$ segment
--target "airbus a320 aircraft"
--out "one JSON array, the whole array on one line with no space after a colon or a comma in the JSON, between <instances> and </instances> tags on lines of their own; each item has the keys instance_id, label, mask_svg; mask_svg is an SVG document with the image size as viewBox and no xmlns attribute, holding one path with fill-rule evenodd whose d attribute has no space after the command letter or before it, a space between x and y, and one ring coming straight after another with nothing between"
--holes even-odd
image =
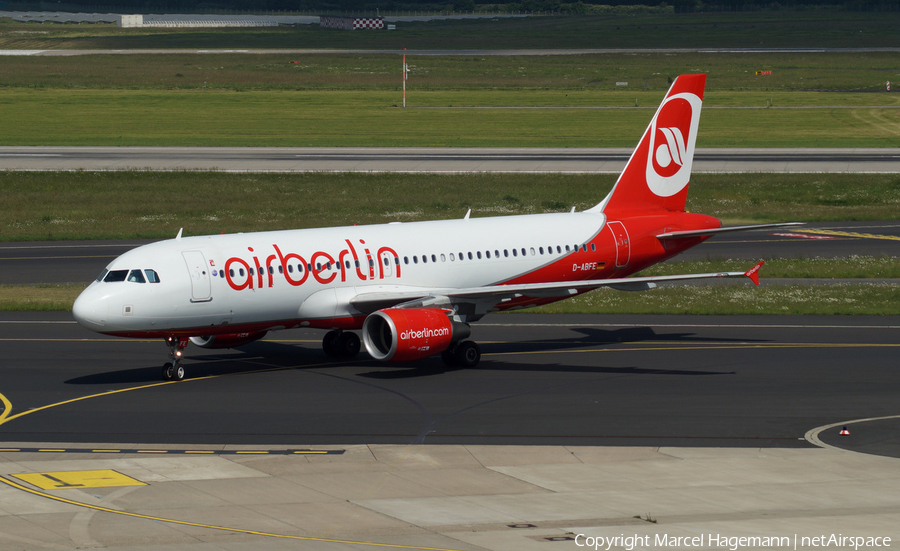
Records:
<instances>
[{"instance_id":1,"label":"airbus a320 aircraft","mask_svg":"<svg viewBox=\"0 0 900 551\"><path fill-rule=\"evenodd\" d=\"M258 340L269 331L299 327L327 329L322 346L330 356L350 358L360 351L359 329L367 352L378 361L412 361L438 354L449 364L471 367L480 361L479 345L469 340L470 324L491 312L512 310L550 303L604 286L633 291L654 288L657 282L747 275L758 285L759 264L748 271L651 277L626 277L693 247L719 232L770 227L778 224L723 228L716 217L684 212L706 75L682 75L672 85L611 192L596 207L577 212L462 219L193 237L180 237L139 247L116 258L74 302L73 315L83 327L114 336L166 339L172 360L163 366L164 379L183 380L182 351L191 342L203 348L228 348Z\"/></svg>"}]
</instances>

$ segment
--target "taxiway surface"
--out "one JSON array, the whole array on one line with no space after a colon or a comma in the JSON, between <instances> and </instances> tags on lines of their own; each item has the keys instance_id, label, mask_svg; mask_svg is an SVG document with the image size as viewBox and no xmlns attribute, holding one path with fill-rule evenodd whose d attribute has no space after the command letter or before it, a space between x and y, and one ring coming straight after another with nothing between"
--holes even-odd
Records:
<instances>
[{"instance_id":1,"label":"taxiway surface","mask_svg":"<svg viewBox=\"0 0 900 551\"><path fill-rule=\"evenodd\" d=\"M162 384L160 369L167 352L161 341L109 338L74 325L67 313L3 313L0 352L5 359L2 393L10 404L0 436L6 442L89 442L200 445L447 444L807 447L806 431L831 423L895 415L900 376L895 364L900 344L900 326L893 317L618 316L492 315L473 326L473 338L482 345L483 360L477 369L449 369L437 358L399 365L375 363L363 355L353 362L332 362L320 349L321 330L294 330L272 333L264 340L236 350L186 349L187 382ZM864 446L867 452L900 457L900 448L889 423L855 426L854 437L838 441L842 447Z\"/></svg>"}]
</instances>

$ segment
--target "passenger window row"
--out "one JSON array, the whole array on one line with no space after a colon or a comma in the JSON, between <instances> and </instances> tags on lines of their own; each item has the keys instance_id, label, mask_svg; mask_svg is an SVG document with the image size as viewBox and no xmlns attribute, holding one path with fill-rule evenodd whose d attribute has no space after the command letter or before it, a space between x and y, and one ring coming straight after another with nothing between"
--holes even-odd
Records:
<instances>
[{"instance_id":1,"label":"passenger window row","mask_svg":"<svg viewBox=\"0 0 900 551\"><path fill-rule=\"evenodd\" d=\"M592 252L596 252L596 246L593 242L589 244L557 246L539 247L503 249L502 258L536 256L550 255L557 254L581 251L586 253L589 247ZM452 262L456 261L488 259L501 259L501 252L499 249L470 252L449 253L449 260ZM422 256L412 255L412 263L417 265L420 261L424 264L429 262L436 263L439 255L431 254ZM441 253L439 257L441 262L447 262L447 255ZM404 264L410 264L410 257L404 256Z\"/></svg>"},{"instance_id":2,"label":"passenger window row","mask_svg":"<svg viewBox=\"0 0 900 551\"><path fill-rule=\"evenodd\" d=\"M312 263L298 263L295 270L295 265L291 264L287 264L287 272L291 274L295 273L303 273L304 269L308 271L313 271L313 267ZM326 263L316 263L315 266L316 271L329 270L333 268L337 268L339 264L330 262ZM265 273L266 271L273 276L276 271L280 274L284 274L285 269L281 264L276 267L270 265L267 270L260 269L260 273ZM242 268L234 269L230 267L229 272L230 277L243 276L248 273ZM345 269L360 268L360 260L355 260L353 264L348 260L344 260ZM253 276L257 275L255 268L249 268L249 276ZM375 266L374 260L370 259L368 263L371 268ZM222 278L226 277L223 269L219 274ZM399 263L399 259L395 257L395 263ZM387 258L385 258L385 265L389 264ZM217 273L213 273L214 278Z\"/></svg>"}]
</instances>

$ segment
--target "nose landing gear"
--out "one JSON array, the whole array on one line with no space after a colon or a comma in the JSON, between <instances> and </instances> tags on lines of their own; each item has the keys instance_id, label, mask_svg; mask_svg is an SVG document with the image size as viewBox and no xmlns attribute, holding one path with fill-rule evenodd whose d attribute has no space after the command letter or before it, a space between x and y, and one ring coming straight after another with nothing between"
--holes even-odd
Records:
<instances>
[{"instance_id":1,"label":"nose landing gear","mask_svg":"<svg viewBox=\"0 0 900 551\"><path fill-rule=\"evenodd\" d=\"M173 362L166 362L162 369L162 375L165 380L170 381L182 381L185 377L185 369L181 364L183 350L189 343L189 338L168 337L165 342L170 349L169 355Z\"/></svg>"}]
</instances>

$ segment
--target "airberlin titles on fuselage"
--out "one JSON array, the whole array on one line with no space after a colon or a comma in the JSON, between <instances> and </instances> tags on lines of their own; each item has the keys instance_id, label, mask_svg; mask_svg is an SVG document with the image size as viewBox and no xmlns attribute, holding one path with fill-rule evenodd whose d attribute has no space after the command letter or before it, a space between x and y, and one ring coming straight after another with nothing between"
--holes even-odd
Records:
<instances>
[{"instance_id":1,"label":"airberlin titles on fuselage","mask_svg":"<svg viewBox=\"0 0 900 551\"><path fill-rule=\"evenodd\" d=\"M378 248L374 256L363 239L358 240L358 245L364 256L363 260L351 240L345 239L347 247L339 252L336 257L325 251L314 251L308 259L295 252L284 252L278 244L271 244L272 254L268 254L263 261L262 256L252 247L246 247L251 256L247 259L235 256L227 259L222 271L229 286L236 291L268 287L273 287L276 275L283 278L291 286L301 286L311 277L320 284L329 284L339 277L342 283L354 277L361 281L374 280L392 276L401 278L401 268L398 255L394 249L388 246ZM393 264L393 269L388 269L388 264ZM214 270L212 276L220 275Z\"/></svg>"}]
</instances>

